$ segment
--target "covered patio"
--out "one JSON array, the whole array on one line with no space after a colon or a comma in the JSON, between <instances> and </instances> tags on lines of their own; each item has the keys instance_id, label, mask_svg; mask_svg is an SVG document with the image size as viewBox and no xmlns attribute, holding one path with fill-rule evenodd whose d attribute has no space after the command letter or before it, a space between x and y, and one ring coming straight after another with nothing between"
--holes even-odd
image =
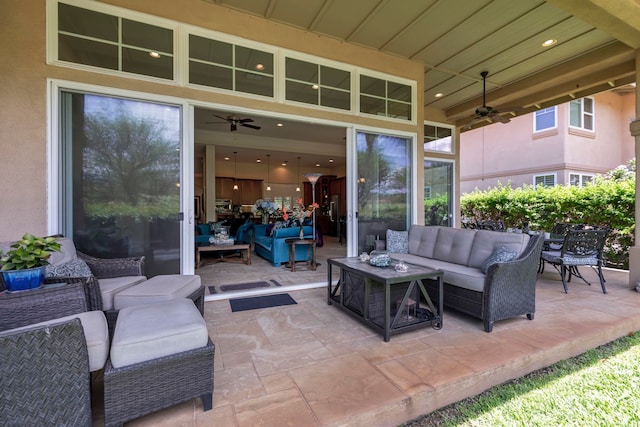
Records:
<instances>
[{"instance_id":1,"label":"covered patio","mask_svg":"<svg viewBox=\"0 0 640 427\"><path fill-rule=\"evenodd\" d=\"M538 277L536 315L532 322L523 317L497 322L492 333L485 333L479 320L445 309L443 330L423 329L393 336L387 344L382 337L326 303L326 287L289 292L298 304L286 306L232 313L228 300L209 301L205 305L205 317L211 338L216 343L213 410L203 413L199 399L130 422L131 426L253 426L395 426L501 383L570 357L640 329L640 294L629 289L629 272L617 270L605 270L608 293L602 294L595 272L585 267L583 273L593 285L588 286L576 279L569 284L569 293L565 294L558 274L551 268ZM93 406L94 425L102 425L102 404L98 389Z\"/></svg>"}]
</instances>

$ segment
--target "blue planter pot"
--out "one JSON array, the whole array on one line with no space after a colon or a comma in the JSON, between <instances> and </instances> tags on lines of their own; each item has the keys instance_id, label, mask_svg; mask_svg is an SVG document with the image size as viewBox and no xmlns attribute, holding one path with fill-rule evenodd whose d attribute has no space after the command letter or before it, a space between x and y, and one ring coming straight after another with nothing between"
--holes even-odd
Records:
<instances>
[{"instance_id":1,"label":"blue planter pot","mask_svg":"<svg viewBox=\"0 0 640 427\"><path fill-rule=\"evenodd\" d=\"M42 266L29 269L2 271L3 280L8 291L19 291L37 288L43 284L45 279L45 273L46 267Z\"/></svg>"}]
</instances>

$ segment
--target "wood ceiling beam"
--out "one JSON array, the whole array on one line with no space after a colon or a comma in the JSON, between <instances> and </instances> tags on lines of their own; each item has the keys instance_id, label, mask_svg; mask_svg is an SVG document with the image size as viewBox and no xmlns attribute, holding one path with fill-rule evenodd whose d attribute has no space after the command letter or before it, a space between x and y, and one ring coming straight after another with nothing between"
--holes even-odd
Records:
<instances>
[{"instance_id":1,"label":"wood ceiling beam","mask_svg":"<svg viewBox=\"0 0 640 427\"><path fill-rule=\"evenodd\" d=\"M640 48L640 3L636 0L547 0L547 2L577 17L635 49Z\"/></svg>"},{"instance_id":2,"label":"wood ceiling beam","mask_svg":"<svg viewBox=\"0 0 640 427\"><path fill-rule=\"evenodd\" d=\"M508 85L487 93L487 103L493 106L498 105L523 106L518 100L559 84L569 82L574 85L586 86L588 84L595 84L596 82L586 81L583 85L582 81L585 77L607 68L620 64L625 64L634 59L634 51L621 42L615 42L590 53L550 68ZM451 118L472 114L478 106L482 105L482 95L446 110L445 115ZM610 79L616 79L615 74Z\"/></svg>"}]
</instances>

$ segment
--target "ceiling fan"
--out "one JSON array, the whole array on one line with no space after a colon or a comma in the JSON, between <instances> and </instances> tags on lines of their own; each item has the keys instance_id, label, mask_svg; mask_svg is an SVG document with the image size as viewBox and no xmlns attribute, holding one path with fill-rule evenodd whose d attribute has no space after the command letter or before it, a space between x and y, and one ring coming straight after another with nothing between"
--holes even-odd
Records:
<instances>
[{"instance_id":1,"label":"ceiling fan","mask_svg":"<svg viewBox=\"0 0 640 427\"><path fill-rule=\"evenodd\" d=\"M214 116L224 121L206 122L206 124L217 124L226 123L230 124L230 132L237 131L239 125L240 126L258 130L262 128L259 126L248 124L249 123L254 122L254 120L250 118L246 118L242 119L234 115L230 115L226 117L219 116L214 114Z\"/></svg>"},{"instance_id":2,"label":"ceiling fan","mask_svg":"<svg viewBox=\"0 0 640 427\"><path fill-rule=\"evenodd\" d=\"M486 79L488 75L488 71L481 71L481 75L483 79L483 104L475 110L475 113L470 122L461 129L464 130L469 130L476 124L483 121L488 121L491 123L495 122L508 123L510 122L510 118L500 114L508 113L512 112L500 112L492 107L486 105Z\"/></svg>"}]
</instances>

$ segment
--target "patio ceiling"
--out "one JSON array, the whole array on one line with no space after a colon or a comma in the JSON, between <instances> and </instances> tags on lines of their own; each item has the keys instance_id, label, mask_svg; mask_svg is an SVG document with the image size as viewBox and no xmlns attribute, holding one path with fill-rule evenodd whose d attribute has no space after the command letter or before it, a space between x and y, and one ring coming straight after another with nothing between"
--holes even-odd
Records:
<instances>
[{"instance_id":1,"label":"patio ceiling","mask_svg":"<svg viewBox=\"0 0 640 427\"><path fill-rule=\"evenodd\" d=\"M424 102L427 119L444 120L462 126L468 123L476 108L483 104L481 71L488 71L486 104L500 111L512 111L518 115L635 82L635 50L640 48L640 1L636 0L465 0L429 0L419 1L397 0L203 0L249 14L314 33L424 63ZM551 47L543 47L542 43L550 38L558 41Z\"/></svg>"}]
</instances>

